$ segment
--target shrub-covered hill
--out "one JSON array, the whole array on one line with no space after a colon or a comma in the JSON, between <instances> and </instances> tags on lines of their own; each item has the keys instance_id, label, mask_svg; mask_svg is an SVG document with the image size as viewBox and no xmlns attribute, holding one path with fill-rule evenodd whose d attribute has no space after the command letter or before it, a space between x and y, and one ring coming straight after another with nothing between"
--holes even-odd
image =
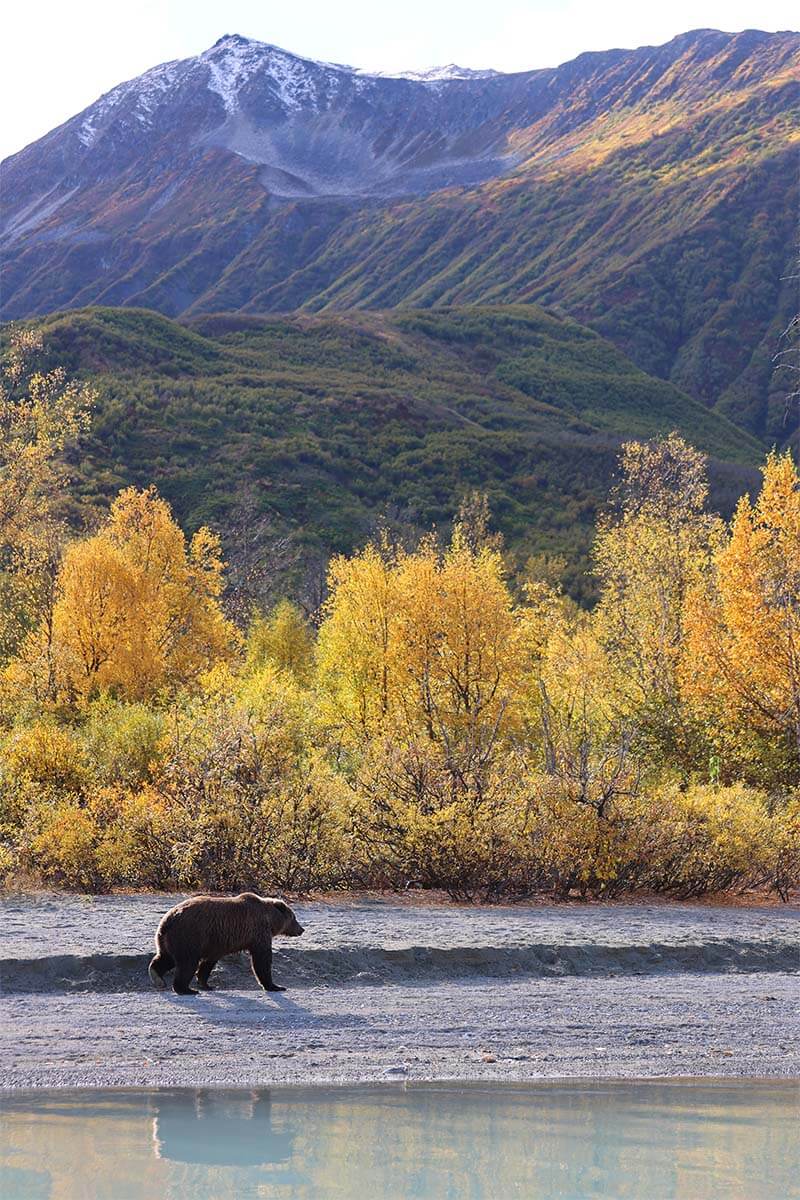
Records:
<instances>
[{"instance_id":1,"label":"shrub-covered hill","mask_svg":"<svg viewBox=\"0 0 800 1200\"><path fill-rule=\"evenodd\" d=\"M757 478L754 466L762 454L758 442L669 383L649 377L607 341L573 321L530 306L263 317L212 314L183 325L148 310L96 308L52 315L37 322L44 335L46 363L95 380L100 394L92 430L75 463L76 490L84 509L105 502L123 485L154 482L189 530L207 521L225 530L231 512L245 495L316 551L350 550L366 538L383 512L422 528L446 524L464 493L476 487L489 494L495 524L518 553L562 554L568 561L567 584L576 597L589 597L588 549L596 514L607 494L620 440L677 430L711 456L712 499L725 512Z\"/></svg>"}]
</instances>

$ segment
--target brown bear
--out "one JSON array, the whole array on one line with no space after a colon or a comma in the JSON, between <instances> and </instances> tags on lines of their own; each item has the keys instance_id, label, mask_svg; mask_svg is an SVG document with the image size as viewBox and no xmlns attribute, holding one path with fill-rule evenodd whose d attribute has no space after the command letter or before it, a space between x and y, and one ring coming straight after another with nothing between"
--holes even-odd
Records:
<instances>
[{"instance_id":1,"label":"brown bear","mask_svg":"<svg viewBox=\"0 0 800 1200\"><path fill-rule=\"evenodd\" d=\"M219 958L241 951L249 952L253 973L266 991L285 991L272 979L272 938L277 935L300 936L304 931L290 907L281 899L265 898L249 892L233 897L195 896L177 905L162 918L155 935L156 953L149 965L150 979L160 987L165 987L164 974L175 967L173 989L179 995L198 995L190 985L196 972L200 990L210 990L209 977Z\"/></svg>"}]
</instances>

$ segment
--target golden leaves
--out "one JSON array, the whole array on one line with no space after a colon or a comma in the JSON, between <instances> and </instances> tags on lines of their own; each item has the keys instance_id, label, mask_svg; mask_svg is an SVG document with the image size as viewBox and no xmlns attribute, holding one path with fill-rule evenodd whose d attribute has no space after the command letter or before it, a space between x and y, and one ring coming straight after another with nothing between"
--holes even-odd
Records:
<instances>
[{"instance_id":1,"label":"golden leaves","mask_svg":"<svg viewBox=\"0 0 800 1200\"><path fill-rule=\"evenodd\" d=\"M132 700L152 697L161 689L171 690L195 678L215 661L231 654L237 637L217 604L223 585L223 568L218 539L207 530L198 531L187 553L184 536L172 518L169 506L153 490L126 489L114 502L107 522L98 534L69 546L58 577L58 595L53 614L53 645L60 690L85 697L107 690Z\"/></svg>"},{"instance_id":2,"label":"golden leaves","mask_svg":"<svg viewBox=\"0 0 800 1200\"><path fill-rule=\"evenodd\" d=\"M351 559L334 559L329 578L331 593L319 638L317 657L324 715L345 741L366 739L391 730L408 737L420 732L435 740L473 736L478 727L492 737L509 723L522 686L525 667L525 632L521 613L515 608L504 577L502 558L495 548L470 546L457 526L449 547L443 553L432 538L424 539L414 552L394 551L387 546L370 546Z\"/></svg>"},{"instance_id":3,"label":"golden leaves","mask_svg":"<svg viewBox=\"0 0 800 1200\"><path fill-rule=\"evenodd\" d=\"M707 709L729 741L743 741L754 731L780 756L781 747L800 758L800 481L792 456L772 454L766 459L763 488L755 504L744 496L736 509L729 539L717 548L709 578L696 585L688 597L686 655L683 676L686 695L701 711Z\"/></svg>"}]
</instances>

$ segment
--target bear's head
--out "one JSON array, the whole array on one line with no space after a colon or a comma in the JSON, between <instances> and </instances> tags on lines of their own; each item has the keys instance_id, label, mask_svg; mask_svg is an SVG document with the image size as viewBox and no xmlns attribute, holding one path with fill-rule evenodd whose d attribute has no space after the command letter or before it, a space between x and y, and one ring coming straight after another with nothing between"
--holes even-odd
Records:
<instances>
[{"instance_id":1,"label":"bear's head","mask_svg":"<svg viewBox=\"0 0 800 1200\"><path fill-rule=\"evenodd\" d=\"M304 931L290 906L280 899L264 899L263 902L269 911L269 920L272 936L281 935L295 937L302 935Z\"/></svg>"}]
</instances>

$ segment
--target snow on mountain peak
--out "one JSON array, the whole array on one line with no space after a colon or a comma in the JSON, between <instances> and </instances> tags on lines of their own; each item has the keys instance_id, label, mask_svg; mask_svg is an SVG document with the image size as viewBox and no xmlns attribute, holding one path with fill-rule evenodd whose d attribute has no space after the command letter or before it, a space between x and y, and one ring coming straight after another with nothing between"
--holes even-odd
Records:
<instances>
[{"instance_id":1,"label":"snow on mountain peak","mask_svg":"<svg viewBox=\"0 0 800 1200\"><path fill-rule=\"evenodd\" d=\"M493 77L501 73L491 69L482 70L461 67L453 63L420 71L377 72L328 62L299 57L273 45L236 35L224 36L199 58L208 65L211 74L210 89L221 95L227 114L237 110L239 89L260 69L270 78L283 105L289 109L298 109L313 100L313 89L309 76L317 71L332 72L357 78L406 79L418 83L439 84L457 80L475 80Z\"/></svg>"},{"instance_id":2,"label":"snow on mountain peak","mask_svg":"<svg viewBox=\"0 0 800 1200\"><path fill-rule=\"evenodd\" d=\"M319 71L343 73L351 69L338 65L301 58L276 46L235 35L226 35L200 57L210 71L209 88L221 96L227 114L233 114L239 106L238 99L241 88L257 73L261 73L269 81L283 106L290 110L298 110L313 103L315 91L312 76Z\"/></svg>"},{"instance_id":3,"label":"snow on mountain peak","mask_svg":"<svg viewBox=\"0 0 800 1200\"><path fill-rule=\"evenodd\" d=\"M227 119L241 108L241 92L256 75L287 112L324 107L330 97L348 78L354 81L357 93L369 86L369 79L402 79L438 87L456 80L477 80L499 75L497 71L463 68L453 64L424 71L376 72L299 57L274 45L235 34L226 34L207 50L194 58L164 63L117 87L101 98L85 112L76 132L79 142L87 149L92 147L118 113L135 122L135 127L142 131L151 129L156 111L174 89L198 72L209 91L220 97Z\"/></svg>"},{"instance_id":4,"label":"snow on mountain peak","mask_svg":"<svg viewBox=\"0 0 800 1200\"><path fill-rule=\"evenodd\" d=\"M211 49L200 55L200 59L207 65L209 72L208 88L220 96L227 114L235 112L238 105L238 95L241 88L262 65L264 57L263 52L267 47L236 35L225 35Z\"/></svg>"},{"instance_id":5,"label":"snow on mountain peak","mask_svg":"<svg viewBox=\"0 0 800 1200\"><path fill-rule=\"evenodd\" d=\"M369 72L377 77L391 79L407 79L413 81L425 83L438 83L456 80L474 80L494 77L501 73L493 69L476 69L460 67L456 64L450 64L443 66L438 66L422 71Z\"/></svg>"},{"instance_id":6,"label":"snow on mountain peak","mask_svg":"<svg viewBox=\"0 0 800 1200\"><path fill-rule=\"evenodd\" d=\"M127 97L135 97L134 115L141 126L147 127L155 110L173 84L180 62L175 60L154 67L135 79L117 86L90 107L89 114L82 122L78 131L78 138L86 148L90 148L96 141L104 119Z\"/></svg>"}]
</instances>

